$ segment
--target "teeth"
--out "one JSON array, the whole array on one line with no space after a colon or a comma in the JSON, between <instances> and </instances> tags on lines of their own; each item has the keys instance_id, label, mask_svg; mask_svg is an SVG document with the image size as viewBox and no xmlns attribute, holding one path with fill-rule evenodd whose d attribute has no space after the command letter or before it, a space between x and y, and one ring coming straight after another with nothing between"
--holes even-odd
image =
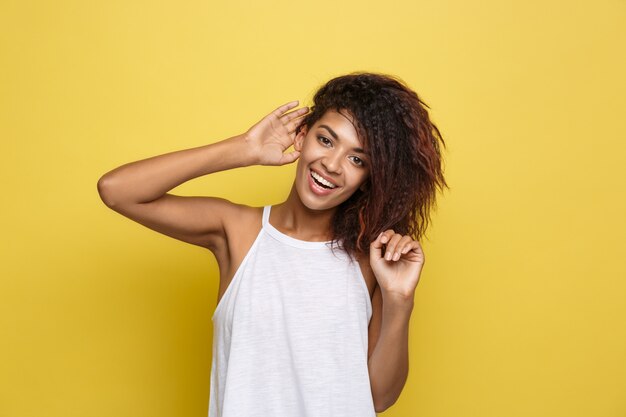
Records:
<instances>
[{"instance_id":1,"label":"teeth","mask_svg":"<svg viewBox=\"0 0 626 417\"><path fill-rule=\"evenodd\" d=\"M311 176L321 183L331 188L335 188L337 186L329 182L319 175L313 171L311 171Z\"/></svg>"}]
</instances>

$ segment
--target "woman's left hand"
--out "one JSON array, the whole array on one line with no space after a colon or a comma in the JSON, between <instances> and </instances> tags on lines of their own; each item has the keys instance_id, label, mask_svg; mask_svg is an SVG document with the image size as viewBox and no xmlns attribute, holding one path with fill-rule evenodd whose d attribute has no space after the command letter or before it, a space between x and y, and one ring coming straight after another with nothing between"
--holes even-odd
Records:
<instances>
[{"instance_id":1,"label":"woman's left hand","mask_svg":"<svg viewBox=\"0 0 626 417\"><path fill-rule=\"evenodd\" d=\"M397 296L401 299L412 300L421 272L425 259L420 243L409 236L403 236L390 229L381 233L370 245L370 264L383 294ZM382 251L383 244L387 244L384 255Z\"/></svg>"}]
</instances>

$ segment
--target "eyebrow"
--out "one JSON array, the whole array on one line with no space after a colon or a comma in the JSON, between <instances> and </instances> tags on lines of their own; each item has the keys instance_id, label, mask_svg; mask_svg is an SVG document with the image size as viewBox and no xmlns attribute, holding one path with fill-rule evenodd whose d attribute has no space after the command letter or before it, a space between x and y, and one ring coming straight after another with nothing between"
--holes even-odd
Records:
<instances>
[{"instance_id":1,"label":"eyebrow","mask_svg":"<svg viewBox=\"0 0 626 417\"><path fill-rule=\"evenodd\" d=\"M329 126L323 124L318 126L321 128L325 128L336 140L340 141L339 137L338 136ZM359 147L355 147L354 149L353 147L353 151L366 155L365 150Z\"/></svg>"}]
</instances>

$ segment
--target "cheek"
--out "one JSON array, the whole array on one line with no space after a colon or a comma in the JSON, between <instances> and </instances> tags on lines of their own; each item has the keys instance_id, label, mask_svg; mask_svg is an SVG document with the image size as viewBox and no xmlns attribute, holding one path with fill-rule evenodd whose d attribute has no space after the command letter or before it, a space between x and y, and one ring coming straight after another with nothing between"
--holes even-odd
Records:
<instances>
[{"instance_id":1,"label":"cheek","mask_svg":"<svg viewBox=\"0 0 626 417\"><path fill-rule=\"evenodd\" d=\"M355 183L357 187L361 186L369 180L369 176L368 172L364 172L362 168L354 168L358 170L355 174Z\"/></svg>"},{"instance_id":2,"label":"cheek","mask_svg":"<svg viewBox=\"0 0 626 417\"><path fill-rule=\"evenodd\" d=\"M357 182L358 184L357 188L362 189L360 188L367 189L369 180L369 176L364 177L366 178L361 177L361 179Z\"/></svg>"},{"instance_id":3,"label":"cheek","mask_svg":"<svg viewBox=\"0 0 626 417\"><path fill-rule=\"evenodd\" d=\"M324 157L323 151L314 147L304 147L300 154L299 161L301 160L305 164L309 164L320 159Z\"/></svg>"},{"instance_id":4,"label":"cheek","mask_svg":"<svg viewBox=\"0 0 626 417\"><path fill-rule=\"evenodd\" d=\"M306 181L309 174L309 162L300 158L297 163L298 164L296 168L296 176Z\"/></svg>"}]
</instances>

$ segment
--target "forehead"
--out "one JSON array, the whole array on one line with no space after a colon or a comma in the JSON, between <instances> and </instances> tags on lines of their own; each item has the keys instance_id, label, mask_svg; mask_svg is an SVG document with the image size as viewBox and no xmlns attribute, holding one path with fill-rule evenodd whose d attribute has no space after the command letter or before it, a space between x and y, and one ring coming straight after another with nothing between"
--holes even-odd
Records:
<instances>
[{"instance_id":1,"label":"forehead","mask_svg":"<svg viewBox=\"0 0 626 417\"><path fill-rule=\"evenodd\" d=\"M343 110L339 112L334 110L327 110L324 114L314 125L315 130L316 128L328 133L327 129L320 126L326 125L336 133L341 141L345 141L355 146L361 146L363 144L359 137L353 122L353 118L347 111Z\"/></svg>"}]
</instances>

